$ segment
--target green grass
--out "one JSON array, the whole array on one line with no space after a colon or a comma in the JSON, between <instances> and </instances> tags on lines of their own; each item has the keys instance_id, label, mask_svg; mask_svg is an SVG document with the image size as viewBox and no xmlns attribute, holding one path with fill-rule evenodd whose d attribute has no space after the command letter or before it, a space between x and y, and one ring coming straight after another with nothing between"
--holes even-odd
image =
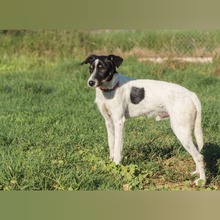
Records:
<instances>
[{"instance_id":1,"label":"green grass","mask_svg":"<svg viewBox=\"0 0 220 220\"><path fill-rule=\"evenodd\" d=\"M0 68L0 190L7 190L219 190L220 182L220 110L220 79L214 75L215 64L184 64L169 61L163 64L140 63L133 57L128 57L118 71L132 77L164 80L180 84L197 93L202 103L203 111L203 126L205 145L202 152L205 156L206 170L209 184L204 188L196 187L191 184L195 179L190 174L195 168L192 158L183 148L172 133L168 121L157 122L153 119L143 117L131 119L126 122L124 148L124 158L121 165L117 166L109 162L109 155L107 143L107 138L104 121L94 103L95 91L87 87L88 69L84 66L80 66L84 52L71 56L61 55L57 49L54 53L56 57L49 55L36 54L32 51L26 52L22 49L13 54L2 54ZM7 45L11 48L16 39L15 39ZM11 39L18 37L9 35ZM33 43L29 38L29 45Z\"/></svg>"},{"instance_id":2,"label":"green grass","mask_svg":"<svg viewBox=\"0 0 220 220\"><path fill-rule=\"evenodd\" d=\"M219 53L220 35L220 30L204 31L200 30L194 31L195 30L169 31L150 31L144 30L134 31L130 30L126 31L94 31L79 30L71 31L15 31L0 31L0 46L1 48L0 53L5 63L10 57L25 56L32 56L32 58L43 56L49 58L45 61L44 59L40 62L48 62L57 58L71 56L71 57L80 56L90 53L94 53L94 51L99 51L111 53L117 51L117 49L123 52L130 51L136 48L146 49L146 54L149 50L154 52L154 54L168 54L169 56L176 55L199 55L201 56Z\"/></svg>"}]
</instances>

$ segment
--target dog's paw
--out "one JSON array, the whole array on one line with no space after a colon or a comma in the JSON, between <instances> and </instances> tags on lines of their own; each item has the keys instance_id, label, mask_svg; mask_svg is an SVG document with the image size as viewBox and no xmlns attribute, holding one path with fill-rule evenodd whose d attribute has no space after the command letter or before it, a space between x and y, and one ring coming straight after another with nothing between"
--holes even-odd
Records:
<instances>
[{"instance_id":1,"label":"dog's paw","mask_svg":"<svg viewBox=\"0 0 220 220\"><path fill-rule=\"evenodd\" d=\"M121 162L121 158L117 158L115 156L113 162L117 165L119 165Z\"/></svg>"},{"instance_id":2,"label":"dog's paw","mask_svg":"<svg viewBox=\"0 0 220 220\"><path fill-rule=\"evenodd\" d=\"M113 162L117 165L119 165L121 163L122 159L122 155L120 154L114 154L114 157Z\"/></svg>"},{"instance_id":3,"label":"dog's paw","mask_svg":"<svg viewBox=\"0 0 220 220\"><path fill-rule=\"evenodd\" d=\"M202 187L205 186L206 182L206 180L204 179L198 178L200 179L196 179L194 182L195 185L198 186Z\"/></svg>"}]
</instances>

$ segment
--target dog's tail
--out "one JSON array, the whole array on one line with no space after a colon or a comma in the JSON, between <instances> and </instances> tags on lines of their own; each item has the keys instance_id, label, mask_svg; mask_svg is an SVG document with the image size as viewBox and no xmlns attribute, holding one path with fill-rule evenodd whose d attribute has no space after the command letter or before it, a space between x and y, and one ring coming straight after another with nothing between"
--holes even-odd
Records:
<instances>
[{"instance_id":1,"label":"dog's tail","mask_svg":"<svg viewBox=\"0 0 220 220\"><path fill-rule=\"evenodd\" d=\"M201 122L202 118L202 109L201 104L196 94L194 93L193 92L191 98L195 106L196 110L195 125L194 129L194 133L198 147L199 151L201 151L203 147L204 144L203 139L203 135Z\"/></svg>"}]
</instances>

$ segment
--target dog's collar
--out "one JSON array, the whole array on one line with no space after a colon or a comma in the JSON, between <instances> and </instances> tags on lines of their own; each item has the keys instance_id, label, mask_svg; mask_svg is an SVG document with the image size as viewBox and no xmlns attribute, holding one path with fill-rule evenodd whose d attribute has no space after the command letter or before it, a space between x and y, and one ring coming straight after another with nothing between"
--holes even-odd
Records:
<instances>
[{"instance_id":1,"label":"dog's collar","mask_svg":"<svg viewBox=\"0 0 220 220\"><path fill-rule=\"evenodd\" d=\"M110 92L115 90L120 86L119 83L119 81L114 87L110 89L105 89L100 87L98 88L104 92Z\"/></svg>"}]
</instances>

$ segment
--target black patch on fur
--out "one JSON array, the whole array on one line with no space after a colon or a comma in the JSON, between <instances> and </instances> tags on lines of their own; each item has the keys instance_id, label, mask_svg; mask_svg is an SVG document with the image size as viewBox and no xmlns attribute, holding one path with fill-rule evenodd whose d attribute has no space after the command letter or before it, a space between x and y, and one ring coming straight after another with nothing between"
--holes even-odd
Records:
<instances>
[{"instance_id":1,"label":"black patch on fur","mask_svg":"<svg viewBox=\"0 0 220 220\"><path fill-rule=\"evenodd\" d=\"M144 88L133 87L131 88L130 97L131 103L135 104L139 104L144 98L145 96L145 92Z\"/></svg>"},{"instance_id":2,"label":"black patch on fur","mask_svg":"<svg viewBox=\"0 0 220 220\"><path fill-rule=\"evenodd\" d=\"M94 74L94 80L95 78L98 82L98 86L102 85L105 82L110 82L115 74L117 73L116 68L117 68L122 64L123 60L124 59L119 56L116 56L112 54L111 54L107 56L101 56L91 55L86 58L81 64L81 65L86 64L90 64L89 70L90 74ZM97 66L95 66L95 60L98 60ZM94 73L94 71L95 67L96 68L96 72Z\"/></svg>"}]
</instances>

